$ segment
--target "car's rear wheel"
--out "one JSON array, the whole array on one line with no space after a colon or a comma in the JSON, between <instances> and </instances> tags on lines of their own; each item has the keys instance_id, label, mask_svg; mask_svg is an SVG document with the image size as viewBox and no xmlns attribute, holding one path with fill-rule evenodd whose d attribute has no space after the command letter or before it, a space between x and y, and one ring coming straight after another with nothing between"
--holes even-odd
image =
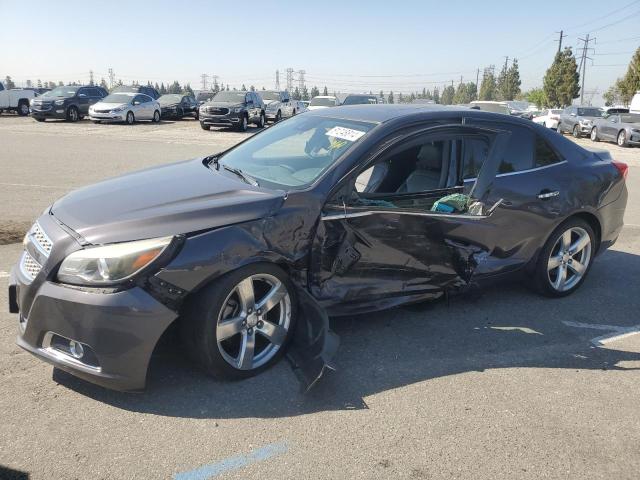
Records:
<instances>
[{"instance_id":1,"label":"car's rear wheel","mask_svg":"<svg viewBox=\"0 0 640 480\"><path fill-rule=\"evenodd\" d=\"M126 116L126 123L129 125L133 125L135 122L135 117L133 113L134 112L129 111Z\"/></svg>"},{"instance_id":2,"label":"car's rear wheel","mask_svg":"<svg viewBox=\"0 0 640 480\"><path fill-rule=\"evenodd\" d=\"M620 131L617 137L617 142L618 146L625 147L629 144L627 144L626 132L627 131L624 130Z\"/></svg>"},{"instance_id":3,"label":"car's rear wheel","mask_svg":"<svg viewBox=\"0 0 640 480\"><path fill-rule=\"evenodd\" d=\"M282 117L281 111L278 111L275 117L274 122L275 123L279 123L277 122L281 121Z\"/></svg>"},{"instance_id":4,"label":"car's rear wheel","mask_svg":"<svg viewBox=\"0 0 640 480\"><path fill-rule=\"evenodd\" d=\"M573 127L572 134L575 138L580 138L580 132L578 124Z\"/></svg>"},{"instance_id":5,"label":"car's rear wheel","mask_svg":"<svg viewBox=\"0 0 640 480\"><path fill-rule=\"evenodd\" d=\"M208 130L206 131L210 130L210 125L205 124L201 122L200 121L200 125L203 130Z\"/></svg>"},{"instance_id":6,"label":"car's rear wheel","mask_svg":"<svg viewBox=\"0 0 640 480\"><path fill-rule=\"evenodd\" d=\"M182 334L189 353L205 371L214 377L236 379L252 376L274 364L282 355L295 327L297 301L294 287L284 271L273 264L257 264L248 266L227 274L214 282L197 295L189 305L182 321Z\"/></svg>"},{"instance_id":7,"label":"car's rear wheel","mask_svg":"<svg viewBox=\"0 0 640 480\"><path fill-rule=\"evenodd\" d=\"M67 115L66 116L67 120L73 122L77 122L79 119L79 114L78 110L75 106L71 106L67 111Z\"/></svg>"},{"instance_id":8,"label":"car's rear wheel","mask_svg":"<svg viewBox=\"0 0 640 480\"><path fill-rule=\"evenodd\" d=\"M154 113L153 120L154 123L159 123L160 121L161 116L159 111L157 109Z\"/></svg>"},{"instance_id":9,"label":"car's rear wheel","mask_svg":"<svg viewBox=\"0 0 640 480\"><path fill-rule=\"evenodd\" d=\"M536 286L542 294L553 297L560 297L568 295L575 291L585 279L589 271L596 248L595 236L593 230L589 224L580 218L572 218L560 225L550 236L540 254L537 262L535 276Z\"/></svg>"},{"instance_id":10,"label":"car's rear wheel","mask_svg":"<svg viewBox=\"0 0 640 480\"><path fill-rule=\"evenodd\" d=\"M20 100L19 104L18 105L17 112L19 116L25 116L29 114L29 105L28 101L24 100Z\"/></svg>"},{"instance_id":11,"label":"car's rear wheel","mask_svg":"<svg viewBox=\"0 0 640 480\"><path fill-rule=\"evenodd\" d=\"M599 140L599 138L597 132L597 128L595 127L593 127L590 134L590 139L594 142L598 142Z\"/></svg>"}]
</instances>

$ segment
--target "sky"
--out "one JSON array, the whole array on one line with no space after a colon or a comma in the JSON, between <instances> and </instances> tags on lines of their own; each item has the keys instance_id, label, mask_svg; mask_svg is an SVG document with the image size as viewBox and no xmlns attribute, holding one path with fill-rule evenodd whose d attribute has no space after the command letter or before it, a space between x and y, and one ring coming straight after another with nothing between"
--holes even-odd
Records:
<instances>
[{"instance_id":1,"label":"sky","mask_svg":"<svg viewBox=\"0 0 640 480\"><path fill-rule=\"evenodd\" d=\"M218 75L218 81L240 88L242 84L274 89L276 69L280 70L281 87L286 85L286 69L305 70L306 85L342 92L392 91L407 93L463 81L475 81L477 70L493 64L498 72L507 57L519 59L523 91L542 85L542 79L557 50L558 31L564 30L563 46L577 46L587 33L596 38L588 55L585 92L604 91L624 72L633 53L640 45L640 0L624 0L620 3L591 0L483 1L444 0L348 1L249 1L243 2L186 0L180 1L150 0L95 2L80 1L0 0L0 78L10 75L19 86L27 80L88 82L91 69L97 82L108 77L108 69L112 67L116 80L190 83L193 89L201 88L201 74ZM595 93L592 102L600 104L600 94Z\"/></svg>"}]
</instances>

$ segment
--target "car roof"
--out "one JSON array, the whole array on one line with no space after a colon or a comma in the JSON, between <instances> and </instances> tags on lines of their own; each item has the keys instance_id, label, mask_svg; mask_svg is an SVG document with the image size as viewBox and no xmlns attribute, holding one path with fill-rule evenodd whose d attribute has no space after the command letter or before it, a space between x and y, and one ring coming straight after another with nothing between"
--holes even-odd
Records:
<instances>
[{"instance_id":1,"label":"car roof","mask_svg":"<svg viewBox=\"0 0 640 480\"><path fill-rule=\"evenodd\" d=\"M413 114L426 113L451 113L458 112L466 114L479 111L463 107L449 106L434 104L371 104L363 105L344 105L330 108L329 110L325 109L313 110L304 115L308 115L329 116L335 118L368 121L380 123L400 117ZM508 115L500 115L503 117L510 118Z\"/></svg>"}]
</instances>

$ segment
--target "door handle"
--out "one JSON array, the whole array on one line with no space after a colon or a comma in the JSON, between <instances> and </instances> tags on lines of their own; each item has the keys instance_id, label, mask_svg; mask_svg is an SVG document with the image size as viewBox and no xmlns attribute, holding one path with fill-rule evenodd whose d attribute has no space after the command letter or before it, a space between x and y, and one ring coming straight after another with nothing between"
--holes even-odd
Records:
<instances>
[{"instance_id":1,"label":"door handle","mask_svg":"<svg viewBox=\"0 0 640 480\"><path fill-rule=\"evenodd\" d=\"M558 196L559 196L560 192L558 191L552 191L545 189L540 192L537 196L538 199L540 199L544 200Z\"/></svg>"}]
</instances>

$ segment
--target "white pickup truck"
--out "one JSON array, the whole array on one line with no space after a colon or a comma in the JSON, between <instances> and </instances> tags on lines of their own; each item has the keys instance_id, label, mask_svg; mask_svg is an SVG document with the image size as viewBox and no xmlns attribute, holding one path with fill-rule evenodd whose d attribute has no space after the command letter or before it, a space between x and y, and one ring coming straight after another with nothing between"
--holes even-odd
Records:
<instances>
[{"instance_id":1,"label":"white pickup truck","mask_svg":"<svg viewBox=\"0 0 640 480\"><path fill-rule=\"evenodd\" d=\"M19 115L24 116L29 114L29 101L36 96L35 92L31 90L15 89L5 89L4 83L0 82L0 113L7 111L14 111Z\"/></svg>"}]
</instances>

